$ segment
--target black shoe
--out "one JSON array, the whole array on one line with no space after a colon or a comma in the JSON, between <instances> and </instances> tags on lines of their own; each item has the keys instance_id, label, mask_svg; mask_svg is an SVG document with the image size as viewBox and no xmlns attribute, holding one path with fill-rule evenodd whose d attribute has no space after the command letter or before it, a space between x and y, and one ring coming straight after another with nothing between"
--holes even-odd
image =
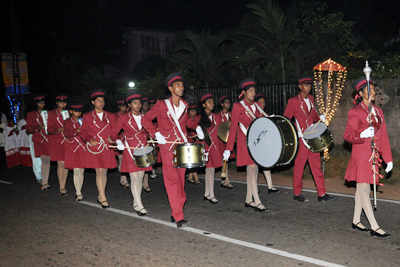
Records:
<instances>
[{"instance_id":1,"label":"black shoe","mask_svg":"<svg viewBox=\"0 0 400 267\"><path fill-rule=\"evenodd\" d=\"M175 223L176 222L173 216L171 216L171 220L170 218L171 223Z\"/></svg>"},{"instance_id":2,"label":"black shoe","mask_svg":"<svg viewBox=\"0 0 400 267\"><path fill-rule=\"evenodd\" d=\"M318 202L328 202L337 200L339 198L336 196L331 196L327 194L326 194L322 196L318 196Z\"/></svg>"},{"instance_id":3,"label":"black shoe","mask_svg":"<svg viewBox=\"0 0 400 267\"><path fill-rule=\"evenodd\" d=\"M221 183L221 187L225 187L227 189L234 189L235 188L231 183L225 184Z\"/></svg>"},{"instance_id":4,"label":"black shoe","mask_svg":"<svg viewBox=\"0 0 400 267\"><path fill-rule=\"evenodd\" d=\"M256 207L254 204L254 206L249 204L254 203L255 204L254 201L252 201L248 203L245 202L245 208L251 208L255 209Z\"/></svg>"},{"instance_id":5,"label":"black shoe","mask_svg":"<svg viewBox=\"0 0 400 267\"><path fill-rule=\"evenodd\" d=\"M268 189L268 194L275 193L280 193L280 190L275 188L275 187L270 188L272 189Z\"/></svg>"},{"instance_id":6,"label":"black shoe","mask_svg":"<svg viewBox=\"0 0 400 267\"><path fill-rule=\"evenodd\" d=\"M294 195L294 200L300 202L308 202L309 200L304 197L304 196L300 194L301 195Z\"/></svg>"},{"instance_id":7,"label":"black shoe","mask_svg":"<svg viewBox=\"0 0 400 267\"><path fill-rule=\"evenodd\" d=\"M102 201L101 200L99 197L97 200L98 203L100 203L102 208L105 209L110 207L107 201L108 200Z\"/></svg>"},{"instance_id":8,"label":"black shoe","mask_svg":"<svg viewBox=\"0 0 400 267\"><path fill-rule=\"evenodd\" d=\"M386 232L383 234L378 233L377 231L382 228L377 228L379 229L373 230L371 228L370 232L370 236L384 237L388 237L392 236L390 234Z\"/></svg>"},{"instance_id":9,"label":"black shoe","mask_svg":"<svg viewBox=\"0 0 400 267\"><path fill-rule=\"evenodd\" d=\"M197 186L202 185L202 183L198 180L196 180L195 183Z\"/></svg>"},{"instance_id":10,"label":"black shoe","mask_svg":"<svg viewBox=\"0 0 400 267\"><path fill-rule=\"evenodd\" d=\"M187 183L194 184L196 184L194 180L190 180L188 179Z\"/></svg>"},{"instance_id":11,"label":"black shoe","mask_svg":"<svg viewBox=\"0 0 400 267\"><path fill-rule=\"evenodd\" d=\"M41 186L41 188L43 191L52 189L52 188L49 184L45 184Z\"/></svg>"},{"instance_id":12,"label":"black shoe","mask_svg":"<svg viewBox=\"0 0 400 267\"><path fill-rule=\"evenodd\" d=\"M362 228L357 225L361 223L362 222L358 222L357 224L352 223L352 228L353 230L366 231L370 231L370 229L366 227Z\"/></svg>"},{"instance_id":13,"label":"black shoe","mask_svg":"<svg viewBox=\"0 0 400 267\"><path fill-rule=\"evenodd\" d=\"M269 209L265 208L267 207L261 208L260 208L257 206L262 205L261 203L259 204L258 205L253 208L255 208L255 212L260 212L269 211Z\"/></svg>"},{"instance_id":14,"label":"black shoe","mask_svg":"<svg viewBox=\"0 0 400 267\"><path fill-rule=\"evenodd\" d=\"M140 216L149 216L149 213L143 208L139 210L138 209L137 214Z\"/></svg>"},{"instance_id":15,"label":"black shoe","mask_svg":"<svg viewBox=\"0 0 400 267\"><path fill-rule=\"evenodd\" d=\"M152 193L153 191L149 188L151 187L143 187L142 190L146 193Z\"/></svg>"},{"instance_id":16,"label":"black shoe","mask_svg":"<svg viewBox=\"0 0 400 267\"><path fill-rule=\"evenodd\" d=\"M65 189L61 189L60 192L60 196L66 196L68 193L66 189L64 188Z\"/></svg>"},{"instance_id":17,"label":"black shoe","mask_svg":"<svg viewBox=\"0 0 400 267\"><path fill-rule=\"evenodd\" d=\"M128 182L123 183L121 182L120 181L120 186L121 186L127 189L128 188L130 188L130 186Z\"/></svg>"},{"instance_id":18,"label":"black shoe","mask_svg":"<svg viewBox=\"0 0 400 267\"><path fill-rule=\"evenodd\" d=\"M177 228L181 228L186 227L187 224L191 222L190 221L182 220L177 222L176 221L177 227Z\"/></svg>"}]
</instances>

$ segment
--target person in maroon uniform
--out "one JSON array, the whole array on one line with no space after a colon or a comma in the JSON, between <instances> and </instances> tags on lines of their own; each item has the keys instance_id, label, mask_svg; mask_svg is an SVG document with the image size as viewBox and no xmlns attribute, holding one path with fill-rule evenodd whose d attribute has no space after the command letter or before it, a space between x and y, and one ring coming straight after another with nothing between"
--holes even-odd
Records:
<instances>
[{"instance_id":1,"label":"person in maroon uniform","mask_svg":"<svg viewBox=\"0 0 400 267\"><path fill-rule=\"evenodd\" d=\"M116 114L115 112L115 121L117 122L121 115L127 112L127 105L125 102L125 100L119 100L118 99L117 104L119 110ZM121 172L120 183L121 186L125 188L129 188L131 186L130 185L127 180L127 177L125 173ZM118 150L114 150L114 152L118 159L118 169L121 170L122 156L122 152ZM119 139L123 141L124 137L124 133L121 131L119 134Z\"/></svg>"},{"instance_id":2,"label":"person in maroon uniform","mask_svg":"<svg viewBox=\"0 0 400 267\"><path fill-rule=\"evenodd\" d=\"M82 119L81 117L83 108L83 104L79 103L70 103L70 110L71 116L64 121L64 134L67 139L66 139L64 143L65 149L65 168L73 170L73 179L76 192L76 201L82 201L84 197L83 196L81 191L84 179L85 159L87 155L87 150L84 143L80 137L81 126L82 124Z\"/></svg>"},{"instance_id":3,"label":"person in maroon uniform","mask_svg":"<svg viewBox=\"0 0 400 267\"><path fill-rule=\"evenodd\" d=\"M144 174L142 186L142 190L146 193L152 193L152 191L149 185L149 175L148 171L147 173L145 172ZM150 107L149 106L149 98L147 97L142 97L141 102L142 103L141 108L141 114L144 116L146 114ZM154 170L152 166L150 170L151 171L153 171Z\"/></svg>"},{"instance_id":4,"label":"person in maroon uniform","mask_svg":"<svg viewBox=\"0 0 400 267\"><path fill-rule=\"evenodd\" d=\"M189 120L187 112L187 102L181 99L184 92L183 76L179 73L174 73L166 77L165 84L171 93L171 97L167 99L158 101L146 114L142 119L142 125L151 135L157 139L159 145L163 163L163 178L169 201L172 212L171 215L171 221L176 222L179 229L184 226L189 222L184 219L183 208L186 201L186 195L184 190L185 176L186 168L174 168L173 163L173 148L176 142L183 142L187 143L187 133L186 126L194 130L195 128L200 140L204 138L204 134L201 129L201 127ZM157 117L158 130L152 122Z\"/></svg>"},{"instance_id":5,"label":"person in maroon uniform","mask_svg":"<svg viewBox=\"0 0 400 267\"><path fill-rule=\"evenodd\" d=\"M115 115L104 110L105 102L105 92L102 90L96 90L91 93L91 102L94 107L93 110L83 115L83 122L80 134L82 140L86 143L86 147L88 151L85 163L85 168L93 168L96 172L96 184L99 192L98 201L104 209L109 207L105 192L107 181L107 173L108 169L112 169L117 167L114 152L108 145L113 143L110 137L112 129L114 128L115 122Z\"/></svg>"},{"instance_id":6,"label":"person in maroon uniform","mask_svg":"<svg viewBox=\"0 0 400 267\"><path fill-rule=\"evenodd\" d=\"M359 78L353 83L353 87L357 94L354 102L355 106L348 113L348 122L343 136L346 141L352 144L351 156L345 176L346 181L356 181L355 205L353 218L352 229L356 229L362 231L370 231L370 236L389 237L390 234L382 230L379 226L375 218L370 200L371 183L375 186L379 184L379 167L381 164L381 156L387 164L385 171L390 172L393 168L393 160L386 126L386 122L381 108L378 107L371 103L371 112L369 112L369 106L371 101L375 100L375 94L373 81L370 77L370 99L368 96L367 78L364 76ZM372 229L369 229L361 223L361 213L363 209ZM374 142L374 147L370 146L372 137ZM373 161L375 161L375 165L373 168ZM374 174L375 176L375 185L374 182Z\"/></svg>"},{"instance_id":7,"label":"person in maroon uniform","mask_svg":"<svg viewBox=\"0 0 400 267\"><path fill-rule=\"evenodd\" d=\"M125 114L123 114L117 122L111 134L111 138L116 141L119 150L123 150L123 156L121 168L121 172L128 172L131 179L131 190L133 198L133 209L140 216L148 215L148 213L144 207L141 200L142 184L143 176L145 171L151 171L152 167L150 166L145 168L139 167L134 163L134 156L135 149L148 146L147 145L148 134L142 126L141 122L143 115L141 111L142 104L141 99L141 93L137 90L130 90L126 98L126 102L131 110ZM125 139L124 141L118 139L118 133L121 129L124 131ZM126 147L128 147L134 148L132 149Z\"/></svg>"},{"instance_id":8,"label":"person in maroon uniform","mask_svg":"<svg viewBox=\"0 0 400 267\"><path fill-rule=\"evenodd\" d=\"M227 121L231 121L231 114L230 110L231 106L231 100L228 95L229 94L222 94L219 98L218 104L219 103L220 104L222 109L218 112L215 115L218 124L220 124ZM221 187L225 187L227 189L232 189L236 188L230 183L228 172L229 166L229 159L226 164L225 173L226 178L221 178ZM224 150L225 152L226 147L226 143L222 142L218 137L218 142L220 147L219 149L221 154L221 158L224 164L223 155ZM234 152L230 157L231 160L234 159Z\"/></svg>"},{"instance_id":9,"label":"person in maroon uniform","mask_svg":"<svg viewBox=\"0 0 400 267\"><path fill-rule=\"evenodd\" d=\"M280 190L275 188L273 185L272 180L271 174L270 170L264 170L266 169L262 170L262 171L265 177L267 183L268 189L268 193L280 193ZM260 93L256 95L255 101L260 105L261 109L265 111L266 103L266 98L264 94Z\"/></svg>"},{"instance_id":10,"label":"person in maroon uniform","mask_svg":"<svg viewBox=\"0 0 400 267\"><path fill-rule=\"evenodd\" d=\"M314 123L317 123L320 119L323 123L325 120L325 115L319 116L316 110L313 96L309 94L311 93L312 76L303 76L298 79L300 92L297 96L290 98L284 113L284 116L290 119L295 118L295 123L300 141L298 152L294 163L293 178L294 200L301 202L306 202L310 201L301 194L303 185L303 175L306 162L308 161L317 187L318 198L318 202L334 201L338 198L335 196L331 196L326 193L324 175L320 167L321 164L320 153L314 153L306 147L306 143L303 137L303 132Z\"/></svg>"},{"instance_id":11,"label":"person in maroon uniform","mask_svg":"<svg viewBox=\"0 0 400 267\"><path fill-rule=\"evenodd\" d=\"M211 140L211 146L207 145L204 141L200 142L203 143L205 147L206 153L208 153L208 160L206 165L205 178L205 187L204 200L206 200L213 204L221 203L215 198L214 191L214 184L215 168L218 168L222 166L221 155L219 148L218 128L219 122L216 118L213 112L215 105L212 93L207 91L201 95L199 100L200 104L200 118L199 122L206 128Z\"/></svg>"},{"instance_id":12,"label":"person in maroon uniform","mask_svg":"<svg viewBox=\"0 0 400 267\"><path fill-rule=\"evenodd\" d=\"M192 169L187 169L188 175L188 183L197 185L201 185L201 183L198 177L198 168L190 168ZM199 118L197 115L196 117L197 113L198 106L194 103L190 103L188 106L188 111L189 119L193 121L194 123L198 123ZM188 134L190 135L188 138L189 143L195 143L197 140L196 132L188 128Z\"/></svg>"},{"instance_id":13,"label":"person in maroon uniform","mask_svg":"<svg viewBox=\"0 0 400 267\"><path fill-rule=\"evenodd\" d=\"M41 166L42 180L42 190L46 190L52 188L48 183L50 168L50 145L49 141L48 136L45 130L45 123L42 118L41 113L44 109L45 105L45 94L39 94L35 96L34 101L36 110L32 111L27 114L27 120L26 129L27 133L32 134L32 139L34 146L35 153L35 157L40 157L42 162Z\"/></svg>"},{"instance_id":14,"label":"person in maroon uniform","mask_svg":"<svg viewBox=\"0 0 400 267\"><path fill-rule=\"evenodd\" d=\"M239 84L240 98L243 96L243 100L234 104L232 111L232 119L226 149L223 154L224 160L228 160L233 149L237 135L237 153L236 157L237 161L237 166L246 166L247 176L247 193L245 203L245 207L254 208L256 212L263 212L268 210L261 202L259 197L257 185L258 173L258 167L250 156L247 148L246 137L248 128L253 120L264 115L260 112L261 109L254 100L256 93L256 80L249 78L244 80Z\"/></svg>"},{"instance_id":15,"label":"person in maroon uniform","mask_svg":"<svg viewBox=\"0 0 400 267\"><path fill-rule=\"evenodd\" d=\"M59 181L60 191L60 195L64 196L68 193L65 187L68 174L68 169L66 169L64 165L65 155L65 150L64 143L66 139L64 133L64 119L62 113L67 111L64 111L67 104L67 100L68 98L66 94L57 94L56 97L56 108L48 113L48 129L47 131L49 135L50 147L51 161L57 161L57 173Z\"/></svg>"}]
</instances>

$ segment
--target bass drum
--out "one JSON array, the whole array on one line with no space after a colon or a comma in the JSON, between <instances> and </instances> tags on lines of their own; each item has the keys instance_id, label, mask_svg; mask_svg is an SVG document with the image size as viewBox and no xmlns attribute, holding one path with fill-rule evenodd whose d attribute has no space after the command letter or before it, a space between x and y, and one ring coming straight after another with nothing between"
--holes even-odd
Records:
<instances>
[{"instance_id":1,"label":"bass drum","mask_svg":"<svg viewBox=\"0 0 400 267\"><path fill-rule=\"evenodd\" d=\"M289 164L296 154L298 149L298 138L296 130L290 120L283 116L275 115L276 116L266 118L265 116L254 120L249 126L246 139L248 151L252 159L259 165L265 168L270 168Z\"/></svg>"}]
</instances>

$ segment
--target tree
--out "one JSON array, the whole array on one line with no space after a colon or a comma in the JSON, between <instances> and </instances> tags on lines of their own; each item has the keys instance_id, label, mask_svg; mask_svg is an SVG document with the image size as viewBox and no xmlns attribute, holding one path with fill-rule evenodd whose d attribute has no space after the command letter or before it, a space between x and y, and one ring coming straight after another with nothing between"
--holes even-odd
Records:
<instances>
[{"instance_id":1,"label":"tree","mask_svg":"<svg viewBox=\"0 0 400 267\"><path fill-rule=\"evenodd\" d=\"M223 65L227 63L228 60L232 58L232 54L228 51L227 47L229 44L228 34L224 33L224 32L214 35L209 31L205 30L198 34L191 31L187 31L174 49L173 57L171 58L172 62L176 64L178 69L185 73L189 77L193 79L193 84L196 86L203 86L218 85L218 72Z\"/></svg>"}]
</instances>

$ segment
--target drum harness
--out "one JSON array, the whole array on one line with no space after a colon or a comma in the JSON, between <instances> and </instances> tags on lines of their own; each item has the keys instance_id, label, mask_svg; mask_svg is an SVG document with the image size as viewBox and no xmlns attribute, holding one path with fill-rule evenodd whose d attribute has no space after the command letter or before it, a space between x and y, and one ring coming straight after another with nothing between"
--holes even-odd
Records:
<instances>
[{"instance_id":1,"label":"drum harness","mask_svg":"<svg viewBox=\"0 0 400 267\"><path fill-rule=\"evenodd\" d=\"M256 117L255 115L248 107L244 102L244 100L241 100L240 103L251 116L253 120L257 118ZM262 114L267 118L271 116L269 116L262 110L260 106L255 103L254 104L261 114ZM247 136L247 130L245 126L241 123L239 122L240 127L243 133Z\"/></svg>"},{"instance_id":2,"label":"drum harness","mask_svg":"<svg viewBox=\"0 0 400 267\"><path fill-rule=\"evenodd\" d=\"M137 137L136 135L140 132L141 129L139 129L139 125L138 126L137 124L139 131L135 136L139 142L139 144L133 149L131 150L134 150L138 148L139 148L139 147L142 143ZM134 158L130 148L127 149L129 154L134 161ZM130 126L134 129L135 129L133 125L131 124L131 120L132 118L130 113L129 116L130 117L129 122L128 122ZM128 147L129 147L129 145L127 141L128 138L125 135L125 146ZM143 118L143 113L142 116ZM143 153L145 152L144 150Z\"/></svg>"},{"instance_id":3,"label":"drum harness","mask_svg":"<svg viewBox=\"0 0 400 267\"><path fill-rule=\"evenodd\" d=\"M108 148L105 143L103 139L99 134L103 131L104 131L107 126L108 126L109 122L108 118L107 117L106 113L104 113L104 116L107 121L107 125L100 131L96 134L99 138L100 140L99 145L97 149L99 149L101 145L103 146L101 150L97 152L94 152L89 149L89 145L92 146L89 142L86 143L86 147L90 153L97 155L98 154L102 153L105 147L108 151ZM92 111L92 115L94 118L93 122L96 127L100 128L101 127L97 125L95 121L96 121L96 117L94 116L98 116L93 114L94 111Z\"/></svg>"},{"instance_id":4,"label":"drum harness","mask_svg":"<svg viewBox=\"0 0 400 267\"><path fill-rule=\"evenodd\" d=\"M179 131L184 141L184 143L188 143L188 141L181 128L179 122L177 118L174 110L169 100L170 99L166 99L164 100L169 111Z\"/></svg>"}]
</instances>

